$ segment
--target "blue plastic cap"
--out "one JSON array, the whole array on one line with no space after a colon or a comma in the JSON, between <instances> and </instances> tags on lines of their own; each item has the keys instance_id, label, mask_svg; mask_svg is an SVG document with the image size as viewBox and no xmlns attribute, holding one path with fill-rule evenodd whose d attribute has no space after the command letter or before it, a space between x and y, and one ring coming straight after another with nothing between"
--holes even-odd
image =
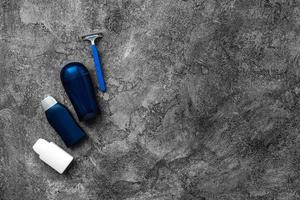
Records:
<instances>
[{"instance_id":1,"label":"blue plastic cap","mask_svg":"<svg viewBox=\"0 0 300 200\"><path fill-rule=\"evenodd\" d=\"M80 76L86 75L88 72L88 71L85 66L81 63L77 62L73 62L69 63L62 68L60 75L62 81L70 80L76 78Z\"/></svg>"}]
</instances>

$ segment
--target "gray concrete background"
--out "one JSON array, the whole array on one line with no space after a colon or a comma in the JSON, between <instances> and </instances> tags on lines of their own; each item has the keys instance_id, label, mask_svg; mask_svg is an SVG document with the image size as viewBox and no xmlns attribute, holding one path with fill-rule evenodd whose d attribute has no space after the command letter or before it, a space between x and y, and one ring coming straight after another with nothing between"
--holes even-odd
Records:
<instances>
[{"instance_id":1,"label":"gray concrete background","mask_svg":"<svg viewBox=\"0 0 300 200\"><path fill-rule=\"evenodd\" d=\"M36 199L53 200L121 199L132 200L159 200L178 199L183 200L226 199L243 200L300 199L300 100L299 32L300 18L300 1L266 0L159 0L105 0L101 1L83 0L0 0L0 200ZM69 61L80 61L88 67L95 83L95 71L88 43L78 40L79 35L101 30L105 31L105 37L96 44L101 52L108 89L105 95L97 91L97 98L103 112L93 124L80 123L90 138L75 149L67 149L47 122L39 102L49 93L69 107L74 114L72 105L63 90L59 77L60 70L63 64ZM74 155L76 161L65 175L60 175L40 161L38 157L32 150L32 146L39 137L56 143Z\"/></svg>"}]
</instances>

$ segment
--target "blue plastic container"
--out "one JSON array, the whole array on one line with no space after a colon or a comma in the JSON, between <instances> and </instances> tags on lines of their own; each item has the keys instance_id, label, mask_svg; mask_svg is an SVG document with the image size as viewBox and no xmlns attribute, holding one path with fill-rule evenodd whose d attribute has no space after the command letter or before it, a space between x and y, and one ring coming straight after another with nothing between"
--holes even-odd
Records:
<instances>
[{"instance_id":1,"label":"blue plastic container","mask_svg":"<svg viewBox=\"0 0 300 200\"><path fill-rule=\"evenodd\" d=\"M87 136L83 130L82 130L76 122L69 110L63 105L57 102L53 97L49 96L42 100L42 106L45 111L46 116L49 123L60 136L66 145L67 147L71 147L79 142Z\"/></svg>"},{"instance_id":2,"label":"blue plastic container","mask_svg":"<svg viewBox=\"0 0 300 200\"><path fill-rule=\"evenodd\" d=\"M75 110L80 121L87 121L91 120L95 118L99 112L92 82L89 73L87 69L83 64L76 62L72 62L63 67L60 74L61 80L64 88Z\"/></svg>"}]
</instances>

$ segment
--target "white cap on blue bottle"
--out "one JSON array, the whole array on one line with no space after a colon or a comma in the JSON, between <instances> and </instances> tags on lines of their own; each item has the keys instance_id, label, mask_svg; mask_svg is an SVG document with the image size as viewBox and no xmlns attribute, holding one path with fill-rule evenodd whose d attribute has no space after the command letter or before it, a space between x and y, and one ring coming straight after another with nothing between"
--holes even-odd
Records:
<instances>
[{"instance_id":1,"label":"white cap on blue bottle","mask_svg":"<svg viewBox=\"0 0 300 200\"><path fill-rule=\"evenodd\" d=\"M41 101L42 106L44 110L45 111L46 111L58 102L51 96L47 96L46 98Z\"/></svg>"}]
</instances>

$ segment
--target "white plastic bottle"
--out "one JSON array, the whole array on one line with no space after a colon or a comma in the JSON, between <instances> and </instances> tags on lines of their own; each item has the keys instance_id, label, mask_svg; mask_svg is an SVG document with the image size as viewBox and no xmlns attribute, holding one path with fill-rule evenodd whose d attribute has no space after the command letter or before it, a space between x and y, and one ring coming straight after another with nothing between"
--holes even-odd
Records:
<instances>
[{"instance_id":1,"label":"white plastic bottle","mask_svg":"<svg viewBox=\"0 0 300 200\"><path fill-rule=\"evenodd\" d=\"M58 146L52 142L49 142L45 140L40 138L36 142L33 146L33 150L38 154L39 154L39 158L54 169L61 174L62 174L72 161L73 157Z\"/></svg>"}]
</instances>

